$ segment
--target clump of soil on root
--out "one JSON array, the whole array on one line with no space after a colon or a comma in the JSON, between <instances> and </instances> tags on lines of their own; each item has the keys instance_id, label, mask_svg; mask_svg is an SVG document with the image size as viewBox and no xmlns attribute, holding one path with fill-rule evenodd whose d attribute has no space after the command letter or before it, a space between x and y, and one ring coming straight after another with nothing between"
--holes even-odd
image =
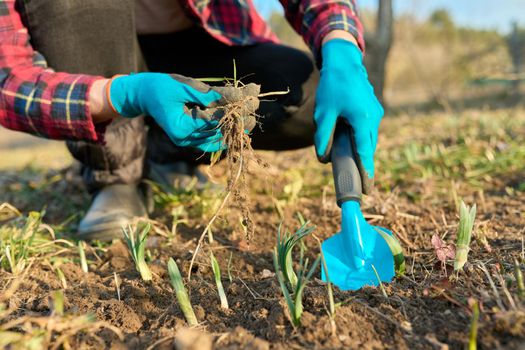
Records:
<instances>
[{"instance_id":1,"label":"clump of soil on root","mask_svg":"<svg viewBox=\"0 0 525 350\"><path fill-rule=\"evenodd\" d=\"M253 235L254 229L254 224L250 209L249 192L247 182L247 174L249 166L253 162L260 165L265 166L260 158L257 157L252 147L249 132L258 124L256 112L259 106L259 100L260 86L255 84L251 84L238 88L240 99L231 96L229 101L224 107L224 115L219 122L219 127L223 135L222 142L227 146L226 159L228 171L227 187L227 191L231 193L235 204L240 209L242 214L243 224L246 228L246 239L249 243ZM212 166L216 163L220 157L220 155L212 159Z\"/></svg>"},{"instance_id":2,"label":"clump of soil on root","mask_svg":"<svg viewBox=\"0 0 525 350\"><path fill-rule=\"evenodd\" d=\"M258 97L270 95L274 93L260 94L260 85L250 84L238 86L236 81L235 85L230 83L223 87L214 87L213 89L220 93L222 98L217 105L201 113L213 119L218 120L218 127L223 135L221 142L226 146L224 151L219 151L212 154L210 168L221 160L225 158L227 165L227 184L226 193L221 203L203 231L200 237L188 270L188 279L191 279L191 269L206 235L209 235L211 227L223 209L233 198L235 206L240 210L242 217L242 223L245 229L245 239L248 245L253 237L254 229L254 221L250 209L249 191L247 173L251 163L255 163L262 167L267 167L266 163L256 155L251 144L250 132L259 124L257 119L261 117L256 114L260 102Z\"/></svg>"}]
</instances>

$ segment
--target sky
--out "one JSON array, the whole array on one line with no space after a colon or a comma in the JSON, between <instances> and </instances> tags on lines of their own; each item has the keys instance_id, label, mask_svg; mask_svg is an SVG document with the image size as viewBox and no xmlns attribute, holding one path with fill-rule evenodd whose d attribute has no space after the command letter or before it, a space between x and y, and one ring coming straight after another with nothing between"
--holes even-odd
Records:
<instances>
[{"instance_id":1,"label":"sky","mask_svg":"<svg viewBox=\"0 0 525 350\"><path fill-rule=\"evenodd\" d=\"M511 27L511 22L516 21L525 27L525 0L394 0L394 10L396 14L411 13L417 17L422 19L426 18L436 9L442 8L447 9L456 23L463 26L485 29L496 29L503 33L508 33ZM275 10L283 12L278 0L254 0L260 12L266 17ZM378 0L358 0L360 8L376 9Z\"/></svg>"}]
</instances>

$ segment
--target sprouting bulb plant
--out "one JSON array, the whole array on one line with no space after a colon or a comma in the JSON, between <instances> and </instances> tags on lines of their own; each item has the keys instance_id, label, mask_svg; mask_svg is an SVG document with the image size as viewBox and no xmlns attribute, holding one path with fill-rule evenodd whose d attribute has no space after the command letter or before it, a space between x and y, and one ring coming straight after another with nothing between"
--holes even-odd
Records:
<instances>
[{"instance_id":1,"label":"sprouting bulb plant","mask_svg":"<svg viewBox=\"0 0 525 350\"><path fill-rule=\"evenodd\" d=\"M306 258L303 264L301 264L298 274L296 284L291 294L284 282L283 273L279 268L277 249L274 249L274 264L275 272L288 308L291 322L294 327L299 327L301 324L301 318L303 310L303 296L304 290L320 262L321 256L318 256L310 268L308 265L308 258Z\"/></svg>"},{"instance_id":2,"label":"sprouting bulb plant","mask_svg":"<svg viewBox=\"0 0 525 350\"><path fill-rule=\"evenodd\" d=\"M456 248L456 252L454 262L454 271L458 271L461 270L467 261L468 254L469 250L476 213L476 207L475 203L470 209L463 201L461 201L460 208L460 219L457 236Z\"/></svg>"},{"instance_id":3,"label":"sprouting bulb plant","mask_svg":"<svg viewBox=\"0 0 525 350\"><path fill-rule=\"evenodd\" d=\"M291 234L287 232L282 235L282 224L278 231L277 246L275 247L273 256L275 272L289 311L290 319L294 327L300 326L303 309L303 296L304 290L320 262L322 256L318 256L313 264L309 267L308 259L303 259L304 252L301 248L298 273L295 272L293 267L292 252L295 245L301 242L304 237L314 231L315 227L309 226L309 222L303 222L301 226L295 233Z\"/></svg>"},{"instance_id":4,"label":"sprouting bulb plant","mask_svg":"<svg viewBox=\"0 0 525 350\"><path fill-rule=\"evenodd\" d=\"M315 226L309 226L309 221L303 223L299 229L292 235L288 232L282 233L282 224L279 226L277 238L277 245L276 249L279 268L281 269L284 278L291 290L295 290L297 286L298 280L293 268L292 253L294 247L305 237L315 230Z\"/></svg>"},{"instance_id":5,"label":"sprouting bulb plant","mask_svg":"<svg viewBox=\"0 0 525 350\"><path fill-rule=\"evenodd\" d=\"M145 223L140 221L134 229L129 224L127 229L123 227L123 231L128 248L134 262L137 270L140 274L142 279L145 281L150 281L152 278L152 274L145 260L145 247L148 234L151 228L150 222Z\"/></svg>"},{"instance_id":6,"label":"sprouting bulb plant","mask_svg":"<svg viewBox=\"0 0 525 350\"><path fill-rule=\"evenodd\" d=\"M178 267L175 261L171 257L168 262L168 272L172 286L175 292L178 303L187 321L190 326L194 326L198 325L198 321L193 310L188 294L184 285L183 280Z\"/></svg>"}]
</instances>

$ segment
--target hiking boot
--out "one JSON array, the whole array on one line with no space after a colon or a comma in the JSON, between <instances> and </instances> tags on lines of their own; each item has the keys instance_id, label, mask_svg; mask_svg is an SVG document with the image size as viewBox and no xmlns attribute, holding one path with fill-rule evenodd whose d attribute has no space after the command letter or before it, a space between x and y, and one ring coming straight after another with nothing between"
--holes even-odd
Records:
<instances>
[{"instance_id":1,"label":"hiking boot","mask_svg":"<svg viewBox=\"0 0 525 350\"><path fill-rule=\"evenodd\" d=\"M144 205L142 196L139 191L136 185L120 184L106 186L95 195L91 205L85 216L81 221L78 227L77 238L85 241L96 240L109 241L113 239L123 237L122 227L130 224L135 217L147 217L146 209Z\"/></svg>"}]
</instances>

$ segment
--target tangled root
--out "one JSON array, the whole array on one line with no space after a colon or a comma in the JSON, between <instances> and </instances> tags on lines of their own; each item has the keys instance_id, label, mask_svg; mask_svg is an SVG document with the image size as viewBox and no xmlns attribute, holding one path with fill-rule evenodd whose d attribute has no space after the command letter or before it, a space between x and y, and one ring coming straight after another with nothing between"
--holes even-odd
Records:
<instances>
[{"instance_id":1,"label":"tangled root","mask_svg":"<svg viewBox=\"0 0 525 350\"><path fill-rule=\"evenodd\" d=\"M222 158L226 159L228 171L227 190L225 197L201 234L188 269L188 280L191 280L191 272L195 260L206 236L210 231L212 225L222 210L233 196L234 203L241 211L243 224L246 229L246 239L248 243L252 240L255 227L250 208L249 192L247 181L247 174L249 166L252 162L262 166L266 166L261 159L257 157L252 147L249 132L257 126L259 116L255 115L259 105L260 85L250 84L239 87L230 84L224 87L214 87L213 89L220 93L223 97L214 108L198 112L200 114L219 121L218 125L223 135L222 142L228 147L225 156L221 150L212 156L210 166L214 165Z\"/></svg>"},{"instance_id":2,"label":"tangled root","mask_svg":"<svg viewBox=\"0 0 525 350\"><path fill-rule=\"evenodd\" d=\"M235 204L241 210L243 224L246 228L246 240L249 242L253 236L254 230L254 224L250 209L249 191L247 177L248 168L252 162L262 165L262 161L256 156L251 144L251 138L248 132L254 129L258 123L256 112L259 106L259 101L258 96L260 92L260 86L255 84L250 84L229 91L234 93L222 94L226 100L226 104L222 107L224 114L219 121L219 127L223 135L222 141L227 147L227 151L225 156L228 170L227 191L231 193ZM219 160L220 157L215 157L212 162L212 165Z\"/></svg>"}]
</instances>

